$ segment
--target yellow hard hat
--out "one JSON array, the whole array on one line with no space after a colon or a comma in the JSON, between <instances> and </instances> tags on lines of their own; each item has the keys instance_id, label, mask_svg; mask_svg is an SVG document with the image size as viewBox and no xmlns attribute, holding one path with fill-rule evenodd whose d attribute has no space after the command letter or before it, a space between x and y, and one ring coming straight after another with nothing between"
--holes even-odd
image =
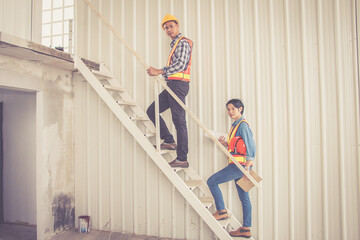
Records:
<instances>
[{"instance_id":1,"label":"yellow hard hat","mask_svg":"<svg viewBox=\"0 0 360 240\"><path fill-rule=\"evenodd\" d=\"M168 14L163 18L161 25L164 30L164 26L163 25L167 22L171 21L175 21L177 25L178 23L178 21L175 16Z\"/></svg>"}]
</instances>

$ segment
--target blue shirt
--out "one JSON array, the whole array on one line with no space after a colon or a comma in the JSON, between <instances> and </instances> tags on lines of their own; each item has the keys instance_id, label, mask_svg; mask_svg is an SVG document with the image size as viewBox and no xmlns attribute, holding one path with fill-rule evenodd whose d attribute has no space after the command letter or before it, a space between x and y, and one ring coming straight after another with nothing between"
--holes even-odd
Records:
<instances>
[{"instance_id":1,"label":"blue shirt","mask_svg":"<svg viewBox=\"0 0 360 240\"><path fill-rule=\"evenodd\" d=\"M162 69L164 73L162 74L165 78L173 74L186 70L188 66L191 55L191 47L189 43L186 39L181 39L178 44L171 58L171 62L170 66L163 67ZM170 44L170 48L171 46L170 53L176 42L182 35L180 32L173 41Z\"/></svg>"},{"instance_id":2,"label":"blue shirt","mask_svg":"<svg viewBox=\"0 0 360 240\"><path fill-rule=\"evenodd\" d=\"M236 133L235 134L236 137L242 137L246 147L246 160L255 160L256 147L255 142L253 138L253 134L249 126L246 122L242 122L238 128ZM242 117L233 123L232 126L235 127L238 125L240 121L244 119L243 115Z\"/></svg>"}]
</instances>

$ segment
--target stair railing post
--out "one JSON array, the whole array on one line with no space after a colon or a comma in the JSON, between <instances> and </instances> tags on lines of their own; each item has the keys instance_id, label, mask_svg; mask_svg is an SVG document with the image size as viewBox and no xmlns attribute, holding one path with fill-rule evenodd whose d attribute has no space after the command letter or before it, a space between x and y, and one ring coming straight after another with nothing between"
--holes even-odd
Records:
<instances>
[{"instance_id":1,"label":"stair railing post","mask_svg":"<svg viewBox=\"0 0 360 240\"><path fill-rule=\"evenodd\" d=\"M155 129L156 143L156 147L157 151L160 151L160 119L159 108L159 85L158 81L154 81L154 88L155 102L154 100L155 106Z\"/></svg>"}]
</instances>

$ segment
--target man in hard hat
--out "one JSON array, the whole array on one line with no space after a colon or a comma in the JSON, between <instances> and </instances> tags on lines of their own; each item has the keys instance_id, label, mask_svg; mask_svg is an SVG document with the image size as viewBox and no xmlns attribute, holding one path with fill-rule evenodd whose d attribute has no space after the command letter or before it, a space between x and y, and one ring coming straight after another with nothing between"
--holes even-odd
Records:
<instances>
[{"instance_id":1,"label":"man in hard hat","mask_svg":"<svg viewBox=\"0 0 360 240\"><path fill-rule=\"evenodd\" d=\"M165 32L172 40L170 44L171 49L166 66L160 69L150 67L146 72L151 76L155 76L162 74L167 82L167 86L174 92L181 101L185 104L185 98L189 91L192 47L192 41L184 37L179 31L179 21L172 15L166 15L163 20L161 25ZM170 108L171 109L172 119L176 129L177 135L177 144L176 144L173 136L169 131L162 117L160 115L160 136L164 141L161 145L161 149L177 150L177 158L170 162L170 166L175 167L187 168L189 164L187 160L188 148L188 137L185 114L186 112L166 90L165 90L159 94L159 112L161 113ZM155 106L153 102L146 111L153 124L155 121Z\"/></svg>"}]
</instances>

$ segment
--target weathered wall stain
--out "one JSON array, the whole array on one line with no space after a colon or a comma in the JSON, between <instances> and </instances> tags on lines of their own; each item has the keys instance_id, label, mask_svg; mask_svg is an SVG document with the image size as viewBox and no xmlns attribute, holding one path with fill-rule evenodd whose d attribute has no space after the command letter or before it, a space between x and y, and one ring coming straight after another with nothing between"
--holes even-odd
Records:
<instances>
[{"instance_id":1,"label":"weathered wall stain","mask_svg":"<svg viewBox=\"0 0 360 240\"><path fill-rule=\"evenodd\" d=\"M52 211L54 219L54 232L62 231L62 230L66 229L70 229L75 227L75 213L74 202L74 198L73 196L61 193L57 195L53 198L53 202Z\"/></svg>"}]
</instances>

